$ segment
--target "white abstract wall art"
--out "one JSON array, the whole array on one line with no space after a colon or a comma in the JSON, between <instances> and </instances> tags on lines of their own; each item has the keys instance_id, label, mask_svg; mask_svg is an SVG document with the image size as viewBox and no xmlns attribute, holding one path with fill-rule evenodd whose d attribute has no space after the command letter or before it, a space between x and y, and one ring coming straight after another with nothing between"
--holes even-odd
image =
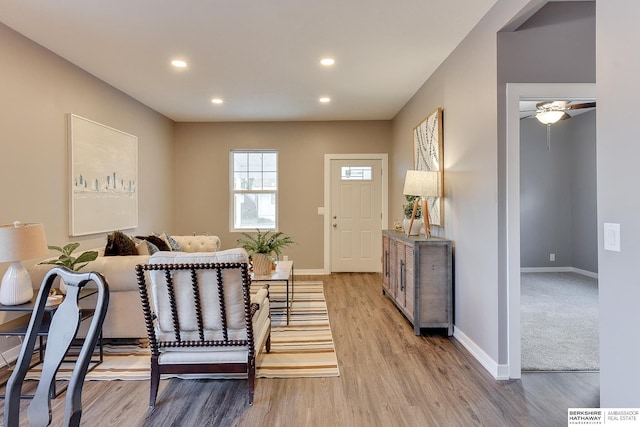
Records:
<instances>
[{"instance_id":1,"label":"white abstract wall art","mask_svg":"<svg viewBox=\"0 0 640 427\"><path fill-rule=\"evenodd\" d=\"M77 236L135 228L138 226L138 143L137 137L70 113L68 117L70 165L70 236Z\"/></svg>"},{"instance_id":2,"label":"white abstract wall art","mask_svg":"<svg viewBox=\"0 0 640 427\"><path fill-rule=\"evenodd\" d=\"M413 132L414 152L414 164L416 170L439 171L440 197L427 197L430 223L433 225L444 226L444 217L443 213L444 205L444 196L443 173L444 169L443 160L443 112L442 108L437 108L437 110L430 114L414 128Z\"/></svg>"}]
</instances>

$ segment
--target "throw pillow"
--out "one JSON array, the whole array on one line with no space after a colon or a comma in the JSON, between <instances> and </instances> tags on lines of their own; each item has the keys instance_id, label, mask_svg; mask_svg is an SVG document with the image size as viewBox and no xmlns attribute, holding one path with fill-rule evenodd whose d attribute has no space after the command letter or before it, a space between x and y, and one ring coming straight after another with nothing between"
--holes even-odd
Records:
<instances>
[{"instance_id":1,"label":"throw pillow","mask_svg":"<svg viewBox=\"0 0 640 427\"><path fill-rule=\"evenodd\" d=\"M143 241L146 243L149 254L149 255L153 255L155 253L159 251L159 248L154 244L146 240Z\"/></svg>"},{"instance_id":2,"label":"throw pillow","mask_svg":"<svg viewBox=\"0 0 640 427\"><path fill-rule=\"evenodd\" d=\"M150 235L148 236L135 236L140 239L145 240L151 243L160 251L170 251L171 249L167 243L161 238L157 236Z\"/></svg>"},{"instance_id":3,"label":"throw pillow","mask_svg":"<svg viewBox=\"0 0 640 427\"><path fill-rule=\"evenodd\" d=\"M135 245L137 255L150 255L147 244L149 242L143 241L145 240L140 240L140 242Z\"/></svg>"},{"instance_id":4,"label":"throw pillow","mask_svg":"<svg viewBox=\"0 0 640 427\"><path fill-rule=\"evenodd\" d=\"M104 256L120 256L137 255L135 243L125 234L120 231L115 231L115 232L107 236L107 244L105 248Z\"/></svg>"},{"instance_id":5,"label":"throw pillow","mask_svg":"<svg viewBox=\"0 0 640 427\"><path fill-rule=\"evenodd\" d=\"M165 232L163 232L163 233L160 237L168 244L171 249L171 251L181 252L182 250L178 242Z\"/></svg>"},{"instance_id":6,"label":"throw pillow","mask_svg":"<svg viewBox=\"0 0 640 427\"><path fill-rule=\"evenodd\" d=\"M146 240L138 239L136 239L140 242L136 244L136 250L138 255L152 255L157 252L159 251L158 247Z\"/></svg>"}]
</instances>

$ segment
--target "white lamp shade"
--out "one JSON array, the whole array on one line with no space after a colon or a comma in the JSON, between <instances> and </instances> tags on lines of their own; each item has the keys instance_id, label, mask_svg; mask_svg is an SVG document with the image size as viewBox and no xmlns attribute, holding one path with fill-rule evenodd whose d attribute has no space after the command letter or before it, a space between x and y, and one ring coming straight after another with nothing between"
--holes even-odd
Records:
<instances>
[{"instance_id":1,"label":"white lamp shade","mask_svg":"<svg viewBox=\"0 0 640 427\"><path fill-rule=\"evenodd\" d=\"M4 225L0 226L0 262L7 262L18 261L43 256L48 253L47 244L43 225L38 223L16 223L14 224Z\"/></svg>"},{"instance_id":2,"label":"white lamp shade","mask_svg":"<svg viewBox=\"0 0 640 427\"><path fill-rule=\"evenodd\" d=\"M428 197L439 196L439 172L433 171L428 171L408 170L406 174L405 183L403 193L405 195L424 197Z\"/></svg>"}]
</instances>

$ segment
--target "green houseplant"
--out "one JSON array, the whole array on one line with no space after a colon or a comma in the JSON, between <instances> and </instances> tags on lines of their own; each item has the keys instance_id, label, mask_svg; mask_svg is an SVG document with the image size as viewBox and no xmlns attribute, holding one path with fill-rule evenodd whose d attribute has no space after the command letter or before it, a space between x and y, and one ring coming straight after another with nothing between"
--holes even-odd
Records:
<instances>
[{"instance_id":1,"label":"green houseplant","mask_svg":"<svg viewBox=\"0 0 640 427\"><path fill-rule=\"evenodd\" d=\"M406 219L410 219L411 217L415 201L418 197L419 196L415 196L407 195L405 197L407 201L407 202L403 207L404 212L404 216ZM422 218L422 211L421 206L419 203L416 212L415 219L419 219Z\"/></svg>"},{"instance_id":2,"label":"green houseplant","mask_svg":"<svg viewBox=\"0 0 640 427\"><path fill-rule=\"evenodd\" d=\"M295 243L293 239L280 231L276 232L269 231L263 232L257 229L255 234L241 233L244 237L237 240L237 243L248 252L253 261L254 273L260 275L265 275L269 273L272 267L274 260L274 256L281 256L283 248Z\"/></svg>"},{"instance_id":3,"label":"green houseplant","mask_svg":"<svg viewBox=\"0 0 640 427\"><path fill-rule=\"evenodd\" d=\"M409 195L405 195L407 202L403 207L404 216L403 227L406 234L409 227L414 206L415 200L419 198L418 196ZM410 235L418 235L423 224L421 203L418 203L413 225L411 228L411 232Z\"/></svg>"},{"instance_id":4,"label":"green houseplant","mask_svg":"<svg viewBox=\"0 0 640 427\"><path fill-rule=\"evenodd\" d=\"M98 251L86 251L75 258L72 254L81 244L76 242L74 243L70 243L62 247L50 245L47 247L51 250L55 250L61 253L57 259L49 260L41 262L41 264L49 264L68 268L73 271L78 271L90 262L95 260L98 256ZM61 292L66 293L66 287L61 279L59 287Z\"/></svg>"},{"instance_id":5,"label":"green houseplant","mask_svg":"<svg viewBox=\"0 0 640 427\"><path fill-rule=\"evenodd\" d=\"M88 251L84 252L77 257L72 256L72 254L80 245L80 243L69 243L63 247L48 245L49 250L55 250L61 253L61 254L58 258L53 260L43 261L42 264L50 264L65 267L73 271L78 271L90 262L95 260L98 256L98 251Z\"/></svg>"}]
</instances>

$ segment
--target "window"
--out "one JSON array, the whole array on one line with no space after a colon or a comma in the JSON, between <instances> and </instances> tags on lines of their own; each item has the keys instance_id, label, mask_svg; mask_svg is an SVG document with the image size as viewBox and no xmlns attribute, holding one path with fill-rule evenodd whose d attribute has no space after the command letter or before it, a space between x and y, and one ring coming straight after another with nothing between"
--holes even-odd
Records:
<instances>
[{"instance_id":1,"label":"window","mask_svg":"<svg viewBox=\"0 0 640 427\"><path fill-rule=\"evenodd\" d=\"M230 225L231 231L253 229L276 230L277 226L278 154L276 150L231 150L230 155L230 177L231 187L230 196L231 218Z\"/></svg>"},{"instance_id":2,"label":"window","mask_svg":"<svg viewBox=\"0 0 640 427\"><path fill-rule=\"evenodd\" d=\"M342 166L341 169L341 180L357 180L368 181L372 180L372 166Z\"/></svg>"}]
</instances>

